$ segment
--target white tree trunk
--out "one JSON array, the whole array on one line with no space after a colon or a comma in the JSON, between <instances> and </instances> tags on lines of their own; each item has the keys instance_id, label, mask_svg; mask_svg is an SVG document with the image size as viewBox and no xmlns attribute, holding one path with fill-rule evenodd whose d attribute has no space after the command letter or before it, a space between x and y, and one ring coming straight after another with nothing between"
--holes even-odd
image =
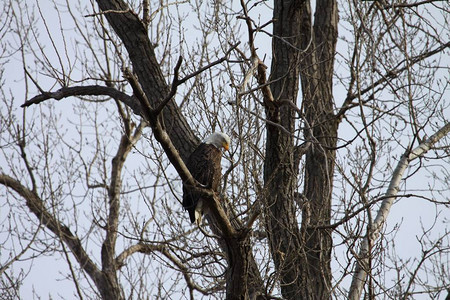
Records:
<instances>
[{"instance_id":1,"label":"white tree trunk","mask_svg":"<svg viewBox=\"0 0 450 300\"><path fill-rule=\"evenodd\" d=\"M362 242L358 257L356 269L352 281L348 298L352 300L360 300L367 274L366 270L368 265L369 249L369 240L372 244L378 238L381 230L386 220L394 200L399 190L399 186L405 170L411 161L423 155L438 141L450 132L450 123L448 123L444 126L432 136L424 141L417 147L411 151L407 150L402 156L394 172L388 188L385 194L386 198L382 203L380 208L370 230L369 239L366 237Z\"/></svg>"}]
</instances>

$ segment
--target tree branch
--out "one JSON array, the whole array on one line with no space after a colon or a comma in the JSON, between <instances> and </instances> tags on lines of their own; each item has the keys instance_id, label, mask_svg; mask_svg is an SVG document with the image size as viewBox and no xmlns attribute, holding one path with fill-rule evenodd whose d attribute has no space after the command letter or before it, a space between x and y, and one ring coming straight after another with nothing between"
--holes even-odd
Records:
<instances>
[{"instance_id":1,"label":"tree branch","mask_svg":"<svg viewBox=\"0 0 450 300\"><path fill-rule=\"evenodd\" d=\"M176 65L174 69L174 76L172 81L171 88L169 93L161 103L154 109L154 112L157 116L167 104L173 97L176 93L178 86L184 83L188 80L198 75L214 66L223 62L228 59L231 52L241 43L239 42L234 45L226 52L224 56L200 68L194 72L186 76L181 79L178 78L179 74L179 70L181 66L182 60L183 58L180 56Z\"/></svg>"},{"instance_id":2,"label":"tree branch","mask_svg":"<svg viewBox=\"0 0 450 300\"><path fill-rule=\"evenodd\" d=\"M0 183L6 187L10 188L26 200L26 205L45 227L55 234L55 236L60 237L62 240L69 248L77 260L81 268L89 275L96 285L99 289L103 280L103 275L96 265L90 258L82 246L80 241L70 230L67 226L61 223L45 208L44 203L37 194L28 189L15 179L5 174L0 174Z\"/></svg>"},{"instance_id":3,"label":"tree branch","mask_svg":"<svg viewBox=\"0 0 450 300\"><path fill-rule=\"evenodd\" d=\"M144 123L141 123L136 129L133 136L122 135L119 147L116 154L112 160L111 181L108 189L109 207L109 211L106 229L106 235L102 246L102 250L101 254L102 258L102 267L103 271L113 278L116 278L117 267L115 264L115 248L117 237L119 220L120 204L120 190L122 186L121 174L127 156L141 136ZM129 124L125 124L125 126L130 126Z\"/></svg>"},{"instance_id":4,"label":"tree branch","mask_svg":"<svg viewBox=\"0 0 450 300\"><path fill-rule=\"evenodd\" d=\"M131 108L136 115L142 115L142 109L140 104L135 97L126 94L116 89L115 88L97 85L90 85L88 86L84 86L64 87L54 92L45 92L30 99L20 106L23 107L28 107L34 104L38 104L46 100L51 99L60 100L64 98L75 96L108 96L112 98L122 102Z\"/></svg>"},{"instance_id":5,"label":"tree branch","mask_svg":"<svg viewBox=\"0 0 450 300\"><path fill-rule=\"evenodd\" d=\"M371 91L375 88L388 81L396 78L405 70L433 55L441 52L445 49L450 47L450 41L422 54L416 56L409 59L409 63L402 67L401 66L407 61L405 60L400 62L393 68L387 72L379 79L370 85L366 87L361 89L358 93L354 93L349 90L348 94L342 106L336 116L341 117L348 109L358 106L356 105L352 105L352 101L358 97L363 95Z\"/></svg>"},{"instance_id":6,"label":"tree branch","mask_svg":"<svg viewBox=\"0 0 450 300\"><path fill-rule=\"evenodd\" d=\"M190 276L189 271L183 263L177 258L169 252L167 245L161 244L157 244L139 243L129 247L122 252L116 259L116 265L120 267L124 265L127 258L136 253L150 254L156 252L163 254L168 260L174 264L183 275L190 291L191 299L193 299L193 290L196 290L200 292L205 295L209 295L211 292L207 290L202 288L193 282Z\"/></svg>"},{"instance_id":7,"label":"tree branch","mask_svg":"<svg viewBox=\"0 0 450 300\"><path fill-rule=\"evenodd\" d=\"M450 132L450 124L449 122L433 135L411 151L408 149L401 158L394 172L388 188L386 192L386 199L383 201L371 228L369 229L370 238L366 237L361 244L356 266L355 273L353 276L348 298L352 300L359 300L361 296L364 284L367 276L366 267L368 265L369 251L369 239L372 243L377 239L389 213L394 200L399 190L400 183L405 170L406 170L412 160L422 156L436 143Z\"/></svg>"},{"instance_id":8,"label":"tree branch","mask_svg":"<svg viewBox=\"0 0 450 300\"><path fill-rule=\"evenodd\" d=\"M254 34L255 30L253 29L252 20L249 15L246 4L243 0L240 1L243 11L244 15L241 19L245 20L247 27L250 51L251 51L252 64L250 68L244 78L244 80L241 85L240 90L238 94L239 99L243 94L245 90L245 86L249 79L251 75L255 75L258 83L258 89L261 89L262 94L264 103L268 109L274 106L274 99L271 88L267 81L267 75L266 73L267 67L259 57L256 51L256 48L254 44Z\"/></svg>"}]
</instances>

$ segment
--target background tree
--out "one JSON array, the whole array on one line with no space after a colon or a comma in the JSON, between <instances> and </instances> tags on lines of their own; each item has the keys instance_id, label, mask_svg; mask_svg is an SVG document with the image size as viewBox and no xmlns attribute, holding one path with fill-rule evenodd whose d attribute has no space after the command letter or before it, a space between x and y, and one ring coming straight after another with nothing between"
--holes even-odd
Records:
<instances>
[{"instance_id":1,"label":"background tree","mask_svg":"<svg viewBox=\"0 0 450 300\"><path fill-rule=\"evenodd\" d=\"M405 298L425 293L428 298L442 296L449 287L448 176L448 65L445 60L449 50L448 3L428 1L413 3L315 1L291 1L223 3L145 1L133 2L99 0L94 3L73 3L9 1L3 4L0 55L2 88L1 141L2 159L0 177L2 187L1 276L2 297L19 297L27 278L26 270L18 273L20 261L32 261L48 255L67 261L65 274L78 298L193 298L200 296L235 299L249 298L324 299L332 297ZM232 137L232 152L225 154L222 191L217 195L196 184L183 163L203 137L214 131L225 131ZM191 225L181 205L181 182L195 186L210 199L210 213L201 229ZM414 227L394 219L389 223L389 211L411 199L422 212L433 210ZM419 252L413 254L397 253L397 237L413 232ZM19 61L24 72L19 76L15 70Z\"/></svg>"}]
</instances>

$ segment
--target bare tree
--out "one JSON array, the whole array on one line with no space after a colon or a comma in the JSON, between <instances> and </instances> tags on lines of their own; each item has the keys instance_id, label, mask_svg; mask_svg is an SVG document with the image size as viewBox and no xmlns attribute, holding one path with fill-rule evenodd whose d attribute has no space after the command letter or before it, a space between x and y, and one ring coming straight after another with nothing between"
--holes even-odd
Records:
<instances>
[{"instance_id":1,"label":"bare tree","mask_svg":"<svg viewBox=\"0 0 450 300\"><path fill-rule=\"evenodd\" d=\"M414 2L315 1L275 1L242 1L238 3L174 1L150 1L134 2L97 0L91 3L4 2L0 55L2 95L0 148L2 155L0 178L2 200L0 245L2 250L0 268L2 297L19 297L27 272L17 274L16 263L21 260L37 260L45 254L65 260L66 278L73 283L73 294L80 299L170 298L289 299L368 298L405 299L421 294L436 298L450 290L448 213L449 141L448 63L444 60L449 51L448 3L431 1ZM220 194L204 188L191 176L184 163L204 135L221 130L232 136L232 149L225 156ZM396 252L396 237L409 230L388 213L392 208L412 199L420 204L417 210L433 209L433 220L422 220L420 231L415 234L418 255L405 256ZM207 220L199 227L191 225L181 205L182 183L194 186L209 199Z\"/></svg>"}]
</instances>

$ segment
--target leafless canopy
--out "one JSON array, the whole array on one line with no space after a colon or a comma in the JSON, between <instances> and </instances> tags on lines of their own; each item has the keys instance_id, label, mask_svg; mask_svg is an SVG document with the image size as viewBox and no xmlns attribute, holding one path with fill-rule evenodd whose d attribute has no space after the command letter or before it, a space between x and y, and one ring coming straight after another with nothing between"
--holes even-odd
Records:
<instances>
[{"instance_id":1,"label":"leafless canopy","mask_svg":"<svg viewBox=\"0 0 450 300\"><path fill-rule=\"evenodd\" d=\"M450 290L449 174L450 90L449 86L450 8L447 1L270 1L148 1L101 0L91 1L6 1L0 3L0 86L1 90L0 151L0 299L53 297L91 299L362 299L442 299ZM184 163L202 138L214 131L226 132L232 139L231 151L224 153L220 193L202 187L189 172ZM181 204L182 183L192 185L209 199L207 220L199 227L192 225Z\"/></svg>"}]
</instances>

